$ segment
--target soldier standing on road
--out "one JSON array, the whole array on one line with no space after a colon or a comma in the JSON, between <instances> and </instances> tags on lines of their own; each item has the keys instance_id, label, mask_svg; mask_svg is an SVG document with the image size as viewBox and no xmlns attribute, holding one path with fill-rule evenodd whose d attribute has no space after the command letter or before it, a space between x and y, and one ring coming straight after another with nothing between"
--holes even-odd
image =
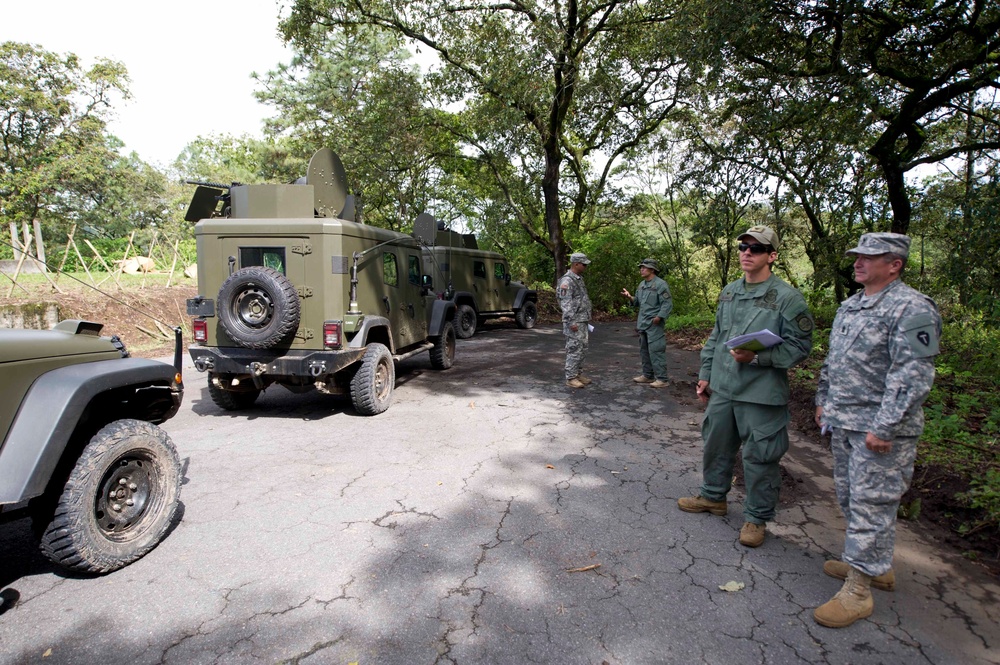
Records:
<instances>
[{"instance_id":1,"label":"soldier standing on road","mask_svg":"<svg viewBox=\"0 0 1000 665\"><path fill-rule=\"evenodd\" d=\"M678 507L685 512L707 512L721 517L727 513L726 497L731 487L736 456L741 444L746 493L743 512L745 520L738 541L746 547L758 547L765 541L765 523L774 519L781 482L779 461L789 446L787 430L789 389L787 370L807 357L812 345L813 320L802 294L772 273L771 266L776 259L779 240L775 232L767 226L754 226L739 236L739 258L744 277L726 286L720 294L714 329L702 350L697 396L708 404L702 426L703 448L703 481L699 496L678 499ZM767 329L784 339L782 343L755 353L745 349L728 350L725 342L736 335L757 332Z\"/></svg>"},{"instance_id":2,"label":"soldier standing on road","mask_svg":"<svg viewBox=\"0 0 1000 665\"><path fill-rule=\"evenodd\" d=\"M622 293L638 311L636 329L639 335L642 374L633 378L636 383L645 384L658 388L669 386L666 363L666 354L665 321L672 309L672 301L670 291L666 281L659 277L659 265L654 259L649 258L642 261L638 266L643 281L638 285L635 297L625 288Z\"/></svg>"},{"instance_id":3,"label":"soldier standing on road","mask_svg":"<svg viewBox=\"0 0 1000 665\"><path fill-rule=\"evenodd\" d=\"M828 355L821 371L816 398L815 422L823 428L832 428L831 448L834 461L834 480L839 503L848 524L842 561L826 561L823 572L846 581L836 596L813 612L816 622L829 627L845 627L874 613L870 586L891 591L895 581L892 565L897 509L913 475L916 445L924 424L922 405L933 384L942 323L934 301L899 280L909 252L910 237L893 233L862 234L858 246L846 253L854 257L855 280L866 288L841 303L831 329Z\"/></svg>"},{"instance_id":4,"label":"soldier standing on road","mask_svg":"<svg viewBox=\"0 0 1000 665\"><path fill-rule=\"evenodd\" d=\"M582 368L589 342L589 323L592 312L592 307L582 275L591 261L582 253L573 253L570 258L570 267L566 274L559 280L557 287L557 295L562 312L563 330L566 340L566 349L565 372L567 386L575 388L583 388L591 383L591 379L582 375Z\"/></svg>"}]
</instances>

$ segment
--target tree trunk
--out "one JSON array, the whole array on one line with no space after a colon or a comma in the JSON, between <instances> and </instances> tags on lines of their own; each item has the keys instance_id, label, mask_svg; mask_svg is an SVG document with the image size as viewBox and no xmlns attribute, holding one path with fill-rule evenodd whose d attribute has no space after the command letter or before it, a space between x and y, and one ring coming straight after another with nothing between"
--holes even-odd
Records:
<instances>
[{"instance_id":1,"label":"tree trunk","mask_svg":"<svg viewBox=\"0 0 1000 665\"><path fill-rule=\"evenodd\" d=\"M559 173L561 158L561 154L557 145L546 145L546 167L542 182L545 221L549 240L555 263L555 276L553 282L554 286L566 271L568 267L559 202Z\"/></svg>"}]
</instances>

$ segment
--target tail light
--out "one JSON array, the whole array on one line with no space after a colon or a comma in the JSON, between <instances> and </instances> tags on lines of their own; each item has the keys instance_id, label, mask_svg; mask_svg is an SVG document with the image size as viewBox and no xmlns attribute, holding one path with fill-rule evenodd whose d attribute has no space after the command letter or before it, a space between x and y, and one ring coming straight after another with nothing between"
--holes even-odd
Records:
<instances>
[{"instance_id":1,"label":"tail light","mask_svg":"<svg viewBox=\"0 0 1000 665\"><path fill-rule=\"evenodd\" d=\"M342 326L340 321L329 321L324 323L323 329L324 347L333 349L340 348L342 343Z\"/></svg>"},{"instance_id":2,"label":"tail light","mask_svg":"<svg viewBox=\"0 0 1000 665\"><path fill-rule=\"evenodd\" d=\"M193 320L193 333L194 341L198 343L207 343L207 321L202 318Z\"/></svg>"}]
</instances>

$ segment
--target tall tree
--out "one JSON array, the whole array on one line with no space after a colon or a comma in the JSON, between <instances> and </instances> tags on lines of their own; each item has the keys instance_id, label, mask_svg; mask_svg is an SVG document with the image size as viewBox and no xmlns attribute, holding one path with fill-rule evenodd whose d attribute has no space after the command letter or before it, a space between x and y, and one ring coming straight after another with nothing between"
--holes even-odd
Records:
<instances>
[{"instance_id":1,"label":"tall tree","mask_svg":"<svg viewBox=\"0 0 1000 665\"><path fill-rule=\"evenodd\" d=\"M962 153L1000 145L995 130L990 137L969 142L946 128L954 117L968 115L988 117L992 96L977 94L997 87L1000 76L1000 5L993 0L943 0L931 2L898 2L894 0L747 0L738 4L695 1L689 4L692 33L699 35L699 56L716 67L714 71L727 85L734 105L744 114L769 113L802 94L820 95L830 116L864 115L863 124L871 128L870 136L861 147L876 161L893 212L892 231L906 233L911 219L911 204L904 175L919 165L936 163ZM770 98L771 106L760 106L762 89L781 91ZM795 81L806 81L811 85L795 86ZM951 141L934 140L947 135Z\"/></svg>"},{"instance_id":2,"label":"tall tree","mask_svg":"<svg viewBox=\"0 0 1000 665\"><path fill-rule=\"evenodd\" d=\"M390 31L437 55L440 64L429 78L444 103L461 104L463 112L454 131L484 165L524 230L555 257L557 275L565 271L568 250L563 223L583 225L588 217L594 219L610 181L615 163L630 149L643 144L674 109L689 78L672 33L676 0L594 0L493 2L476 0L453 4L437 0L417 0L403 4L387 0L296 0L282 28L286 37L307 48L329 32L369 26Z\"/></svg>"},{"instance_id":3,"label":"tall tree","mask_svg":"<svg viewBox=\"0 0 1000 665\"><path fill-rule=\"evenodd\" d=\"M84 69L76 55L61 56L28 44L5 42L0 45L0 215L13 222L31 221L45 211L57 216L83 215L91 204L90 193L103 185L114 171L121 143L107 134L106 125L115 100L129 97L127 72L122 64L101 58L90 69ZM81 206L73 208L73 200Z\"/></svg>"}]
</instances>

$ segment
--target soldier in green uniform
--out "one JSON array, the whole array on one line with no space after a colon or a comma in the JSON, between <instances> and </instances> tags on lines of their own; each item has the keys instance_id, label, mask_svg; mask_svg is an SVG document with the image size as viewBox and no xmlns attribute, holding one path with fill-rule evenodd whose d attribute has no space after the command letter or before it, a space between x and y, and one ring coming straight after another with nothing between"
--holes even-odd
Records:
<instances>
[{"instance_id":1,"label":"soldier in green uniform","mask_svg":"<svg viewBox=\"0 0 1000 665\"><path fill-rule=\"evenodd\" d=\"M744 277L727 285L720 294L714 329L702 350L697 396L708 404L702 426L703 442L703 481L699 496L678 499L679 509L688 512L706 512L721 516L727 513L726 497L730 489L737 452L741 446L746 492L743 514L745 522L740 532L739 543L754 548L764 543L766 522L773 520L781 483L779 461L788 448L788 369L807 358L812 346L813 318L801 293L773 274L771 267L777 256L779 241L777 234L767 226L754 226L739 236L739 258ZM766 329L783 338L783 342L756 352L744 349L729 349L725 343L734 336L756 332Z\"/></svg>"},{"instance_id":2,"label":"soldier in green uniform","mask_svg":"<svg viewBox=\"0 0 1000 665\"><path fill-rule=\"evenodd\" d=\"M634 377L633 381L656 388L669 386L666 363L666 351L665 322L672 309L672 300L668 284L659 275L659 265L654 259L648 258L639 263L639 269L642 279L634 297L627 289L623 289L622 293L638 311L636 329L639 335L642 374Z\"/></svg>"},{"instance_id":3,"label":"soldier in green uniform","mask_svg":"<svg viewBox=\"0 0 1000 665\"><path fill-rule=\"evenodd\" d=\"M935 302L899 279L909 253L910 237L893 233L867 233L847 254L854 257L855 280L866 288L841 303L831 328L829 352L822 368L816 396L816 423L832 431L831 448L834 460L834 478L838 501L847 522L843 561L826 561L823 572L846 582L832 599L814 611L815 620L826 627L846 627L875 611L870 586L891 592L895 583L892 562L898 506L912 479L917 443L924 424L922 405L933 385L942 323Z\"/></svg>"}]
</instances>

